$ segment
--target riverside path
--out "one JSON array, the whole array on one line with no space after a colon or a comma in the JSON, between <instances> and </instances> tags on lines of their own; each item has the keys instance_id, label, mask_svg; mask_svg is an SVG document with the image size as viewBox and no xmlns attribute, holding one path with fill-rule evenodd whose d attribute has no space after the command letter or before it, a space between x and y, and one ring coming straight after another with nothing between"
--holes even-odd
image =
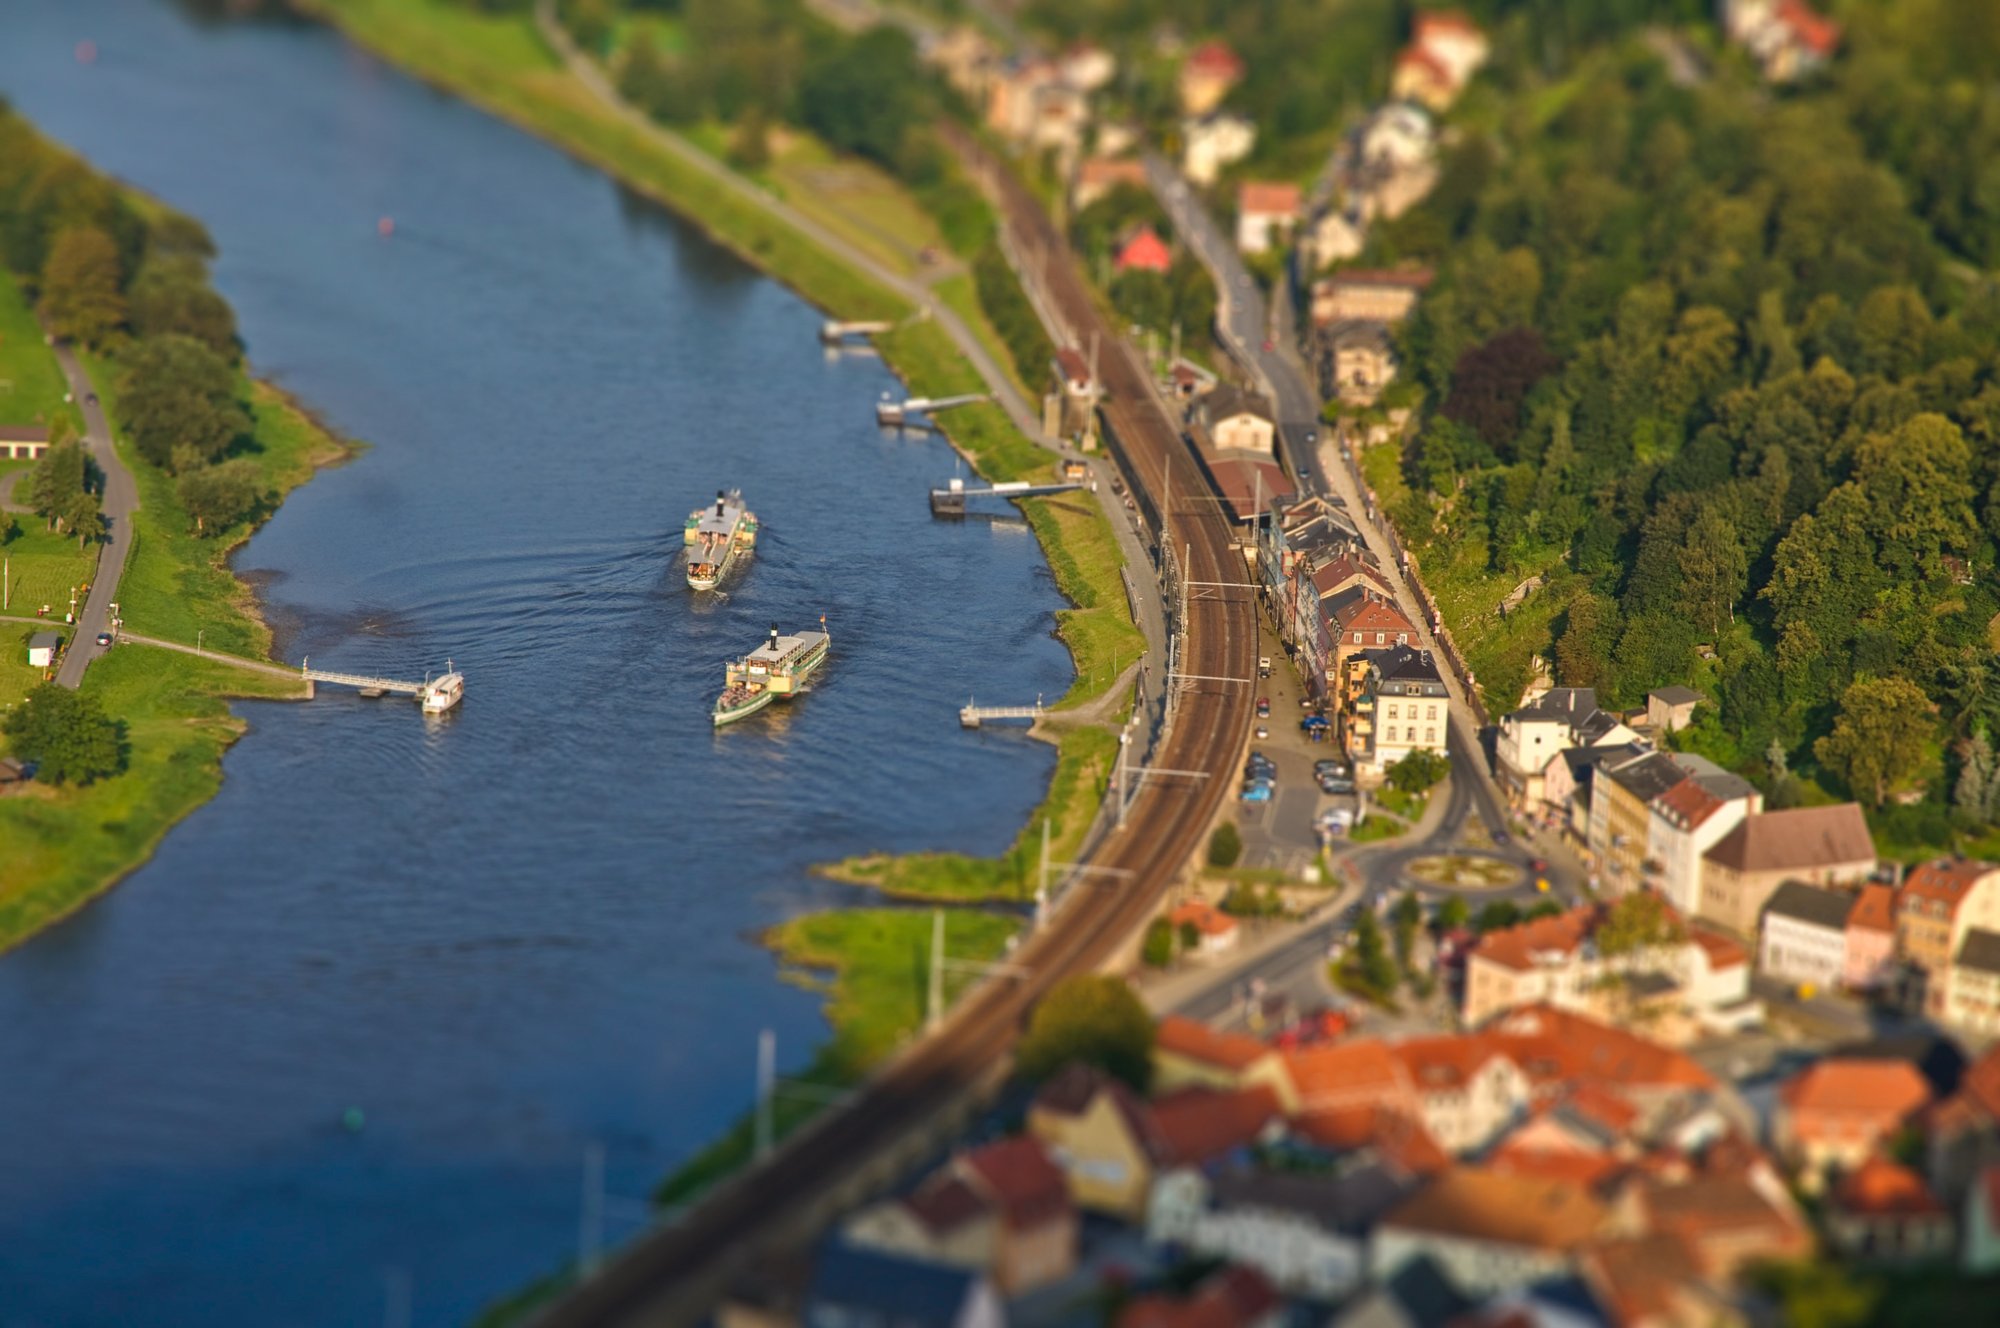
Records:
<instances>
[{"instance_id":1,"label":"riverside path","mask_svg":"<svg viewBox=\"0 0 2000 1328\"><path fill-rule=\"evenodd\" d=\"M1163 513L1165 542L1185 549L1190 581L1243 583L1243 593L1199 597L1188 603L1183 670L1201 680L1190 680L1154 761L1165 769L1210 772L1210 778L1143 781L1124 828L1106 833L1087 856L1102 872L1081 882L1053 925L1034 933L1011 958L1009 977L988 982L962 999L937 1034L916 1040L846 1100L795 1133L765 1161L720 1187L676 1224L654 1229L537 1320L546 1326L699 1323L728 1284L768 1260L773 1250L806 1240L843 1208L877 1191L950 1137L948 1132L1000 1077L1029 1010L1061 978L1119 962L1199 848L1247 740L1252 708L1251 687L1213 680L1251 677L1258 640L1247 570L1219 513L1203 504ZM1127 344L1110 329L1066 246L1027 189L965 135L952 144L995 191L1019 252L1032 255L1033 275L1068 327L1100 339L1107 423L1129 452L1135 484L1149 495L1196 492L1200 474Z\"/></svg>"},{"instance_id":2,"label":"riverside path","mask_svg":"<svg viewBox=\"0 0 2000 1328\"><path fill-rule=\"evenodd\" d=\"M134 477L117 456L107 418L91 384L70 346L58 343L54 350L71 392L82 411L85 424L84 442L89 455L106 477L101 507L106 531L94 580L73 630L74 635L55 678L60 685L72 689L79 687L88 663L97 656L96 636L111 629L111 606L117 599L119 583L132 542L132 517L139 503Z\"/></svg>"}]
</instances>

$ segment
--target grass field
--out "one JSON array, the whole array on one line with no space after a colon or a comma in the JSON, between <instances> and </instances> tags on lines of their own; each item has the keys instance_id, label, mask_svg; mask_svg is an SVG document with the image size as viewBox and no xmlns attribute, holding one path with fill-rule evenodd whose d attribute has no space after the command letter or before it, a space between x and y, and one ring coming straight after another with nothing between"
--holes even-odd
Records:
<instances>
[{"instance_id":1,"label":"grass field","mask_svg":"<svg viewBox=\"0 0 2000 1328\"><path fill-rule=\"evenodd\" d=\"M48 422L59 412L68 412L73 423L82 423L74 408L62 402L66 387L57 361L43 340L43 334L19 285L11 277L0 273L0 424L23 425Z\"/></svg>"},{"instance_id":2,"label":"grass field","mask_svg":"<svg viewBox=\"0 0 2000 1328\"><path fill-rule=\"evenodd\" d=\"M81 547L74 536L48 531L44 520L28 513L15 516L16 535L0 547L6 561L8 587L5 597L7 614L32 617L44 604L51 607L53 620L59 625L69 605L71 590L89 582L97 566L97 547Z\"/></svg>"},{"instance_id":3,"label":"grass field","mask_svg":"<svg viewBox=\"0 0 2000 1328\"><path fill-rule=\"evenodd\" d=\"M90 666L83 689L125 725L130 760L124 773L81 789L38 788L0 800L0 949L87 903L145 860L173 824L213 795L221 783L220 756L245 727L229 713L223 697L296 695L285 683L186 655L135 645L123 645Z\"/></svg>"}]
</instances>

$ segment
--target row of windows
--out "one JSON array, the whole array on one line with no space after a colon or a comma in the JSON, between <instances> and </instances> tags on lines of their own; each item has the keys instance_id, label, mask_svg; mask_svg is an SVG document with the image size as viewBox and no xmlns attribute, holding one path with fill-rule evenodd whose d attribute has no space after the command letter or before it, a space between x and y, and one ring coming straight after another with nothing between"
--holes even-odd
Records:
<instances>
[{"instance_id":1,"label":"row of windows","mask_svg":"<svg viewBox=\"0 0 2000 1328\"><path fill-rule=\"evenodd\" d=\"M1413 727L1405 727L1402 731L1403 736L1400 740L1407 743L1417 743L1417 729ZM1397 730L1393 725L1384 729L1384 742L1393 743L1398 741ZM1434 744L1436 740L1436 731L1434 727L1429 727L1424 730L1423 743Z\"/></svg>"},{"instance_id":2,"label":"row of windows","mask_svg":"<svg viewBox=\"0 0 2000 1328\"><path fill-rule=\"evenodd\" d=\"M1438 707L1433 703L1427 707L1423 718L1435 721L1438 716ZM1391 720L1398 718L1398 706L1391 702L1386 708L1386 718ZM1417 706L1413 703L1409 709L1409 718L1413 720L1417 718Z\"/></svg>"}]
</instances>

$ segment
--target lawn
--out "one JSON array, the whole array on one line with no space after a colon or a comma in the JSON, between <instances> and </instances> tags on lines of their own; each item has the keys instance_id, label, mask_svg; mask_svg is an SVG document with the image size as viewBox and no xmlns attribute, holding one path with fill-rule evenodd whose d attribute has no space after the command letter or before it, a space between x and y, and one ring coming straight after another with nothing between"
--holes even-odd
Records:
<instances>
[{"instance_id":1,"label":"lawn","mask_svg":"<svg viewBox=\"0 0 2000 1328\"><path fill-rule=\"evenodd\" d=\"M82 423L73 408L62 401L67 388L57 361L43 339L43 334L19 285L10 277L0 274L0 424L24 425L48 422L59 411L69 411L73 423Z\"/></svg>"},{"instance_id":2,"label":"lawn","mask_svg":"<svg viewBox=\"0 0 2000 1328\"><path fill-rule=\"evenodd\" d=\"M222 696L296 696L297 689L275 680L183 654L130 644L118 647L89 668L83 689L125 725L130 761L124 773L81 789L35 789L0 800L0 947L8 946L85 903L145 860L170 826L213 795L221 783L220 755L245 728L229 711Z\"/></svg>"},{"instance_id":3,"label":"lawn","mask_svg":"<svg viewBox=\"0 0 2000 1328\"><path fill-rule=\"evenodd\" d=\"M1058 632L1070 651L1078 676L1058 708L1071 709L1098 698L1145 649L1145 638L1133 622L1120 570L1125 560L1114 531L1102 508L1087 495L1079 493L1025 500L1019 505L1043 546L1059 589L1074 607L1057 612Z\"/></svg>"},{"instance_id":4,"label":"lawn","mask_svg":"<svg viewBox=\"0 0 2000 1328\"><path fill-rule=\"evenodd\" d=\"M60 626L69 607L71 591L84 585L95 575L98 553L97 546L81 548L75 536L48 531L44 520L28 513L14 516L16 535L0 546L5 565L0 567L0 578L5 580L4 612L16 616L33 616L46 604L55 623Z\"/></svg>"},{"instance_id":5,"label":"lawn","mask_svg":"<svg viewBox=\"0 0 2000 1328\"><path fill-rule=\"evenodd\" d=\"M788 129L784 135L786 147L767 173L785 201L892 270L909 277L923 269L918 254L927 247L942 254L946 246L938 225L923 211L898 182L872 164L853 157L839 157L817 139Z\"/></svg>"},{"instance_id":6,"label":"lawn","mask_svg":"<svg viewBox=\"0 0 2000 1328\"><path fill-rule=\"evenodd\" d=\"M942 303L959 315L984 346L996 364L1000 365L1013 383L1031 403L1039 396L1038 392L1030 390L1024 382L1010 350L991 323L979 299L974 278L968 273L961 272L933 283L932 289Z\"/></svg>"}]
</instances>

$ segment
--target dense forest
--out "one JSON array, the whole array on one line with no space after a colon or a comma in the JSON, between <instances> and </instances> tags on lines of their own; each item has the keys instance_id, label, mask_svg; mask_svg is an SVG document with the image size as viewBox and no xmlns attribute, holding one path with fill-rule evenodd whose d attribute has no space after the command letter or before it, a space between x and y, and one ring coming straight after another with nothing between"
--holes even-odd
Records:
<instances>
[{"instance_id":1,"label":"dense forest","mask_svg":"<svg viewBox=\"0 0 2000 1328\"><path fill-rule=\"evenodd\" d=\"M1423 207L1378 233L1371 260L1431 262L1439 278L1401 338L1405 369L1422 387L1429 407L1403 458L1409 496L1394 515L1427 564L1549 578L1540 593L1559 602L1539 647L1559 680L1628 704L1662 683L1697 682L1717 700L1689 741L1788 797L1806 795L1799 774L1875 805L1921 787L1928 804L1899 814L1935 842L1952 807L1961 821L1991 822L2000 792L1986 731L2000 712L1994 553L2000 533L2000 291L1987 267L2000 243L2000 94L1991 77L2000 34L1981 0L1849 5L1847 44L1837 64L1800 88L1770 89L1707 28L1707 76L1678 87L1652 46L1635 35L1586 47L1548 73L1546 31L1505 19L1494 75L1460 107L1442 184ZM1526 675L1521 668L1485 679L1505 709Z\"/></svg>"}]
</instances>

